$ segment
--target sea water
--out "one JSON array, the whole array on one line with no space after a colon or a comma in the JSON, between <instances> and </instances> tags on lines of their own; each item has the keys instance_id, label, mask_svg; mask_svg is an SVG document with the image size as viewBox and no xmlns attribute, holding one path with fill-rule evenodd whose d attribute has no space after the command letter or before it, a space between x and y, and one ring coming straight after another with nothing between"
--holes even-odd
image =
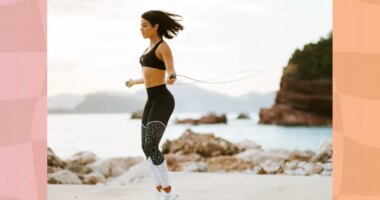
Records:
<instances>
[{"instance_id":1,"label":"sea water","mask_svg":"<svg viewBox=\"0 0 380 200\"><path fill-rule=\"evenodd\" d=\"M141 145L141 119L131 119L131 113L113 114L48 114L48 144L59 157L65 159L78 152L83 151L90 151L102 158L106 158L123 156L143 156ZM314 127L301 126L295 127L291 127L275 125L266 125L258 124L258 113L249 113L250 119L246 120L237 120L238 113L227 113L227 124L213 124L201 125L179 124L174 123L174 119L197 118L203 115L200 113L173 113L161 141L160 146L167 140L172 140L178 138L184 133L187 128L197 133L210 133L234 143L248 139L260 144L263 150L275 149L296 150L307 150L318 151L321 143L326 140L331 141L332 135L332 126Z\"/></svg>"}]
</instances>

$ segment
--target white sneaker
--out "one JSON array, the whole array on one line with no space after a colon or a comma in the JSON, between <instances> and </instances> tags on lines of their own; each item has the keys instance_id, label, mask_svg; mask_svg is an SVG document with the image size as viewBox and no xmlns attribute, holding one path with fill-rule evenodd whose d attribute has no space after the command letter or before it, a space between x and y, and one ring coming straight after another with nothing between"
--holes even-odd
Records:
<instances>
[{"instance_id":1,"label":"white sneaker","mask_svg":"<svg viewBox=\"0 0 380 200\"><path fill-rule=\"evenodd\" d=\"M162 196L163 197L159 200L178 200L179 198L179 197L178 193L174 190L173 189L169 192L171 193L167 193L164 191L160 192L163 193Z\"/></svg>"}]
</instances>

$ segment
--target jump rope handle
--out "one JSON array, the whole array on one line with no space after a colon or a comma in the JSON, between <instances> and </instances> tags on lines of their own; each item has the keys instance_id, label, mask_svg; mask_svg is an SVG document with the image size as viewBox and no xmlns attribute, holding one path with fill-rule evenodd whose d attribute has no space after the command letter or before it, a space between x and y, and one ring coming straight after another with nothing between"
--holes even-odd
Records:
<instances>
[{"instance_id":1,"label":"jump rope handle","mask_svg":"<svg viewBox=\"0 0 380 200\"><path fill-rule=\"evenodd\" d=\"M128 87L129 84L132 79L129 79L129 80L125 82L125 85Z\"/></svg>"},{"instance_id":2,"label":"jump rope handle","mask_svg":"<svg viewBox=\"0 0 380 200\"><path fill-rule=\"evenodd\" d=\"M169 78L169 79L173 79L176 78L176 74L174 73L170 75Z\"/></svg>"}]
</instances>

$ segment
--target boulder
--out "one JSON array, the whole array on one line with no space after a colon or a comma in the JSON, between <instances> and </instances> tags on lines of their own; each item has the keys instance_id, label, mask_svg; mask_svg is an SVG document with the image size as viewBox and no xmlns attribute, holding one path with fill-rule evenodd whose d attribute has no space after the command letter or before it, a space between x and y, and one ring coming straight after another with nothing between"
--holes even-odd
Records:
<instances>
[{"instance_id":1,"label":"boulder","mask_svg":"<svg viewBox=\"0 0 380 200\"><path fill-rule=\"evenodd\" d=\"M247 139L236 143L236 145L240 148L245 150L252 149L256 149L260 150L261 149L261 145L260 145L255 142L251 140L247 140Z\"/></svg>"},{"instance_id":2,"label":"boulder","mask_svg":"<svg viewBox=\"0 0 380 200\"><path fill-rule=\"evenodd\" d=\"M124 172L118 176L109 178L108 182L107 183L108 186L117 185L126 185L124 184L139 182L145 179L151 179L149 169L146 163L142 161L139 162L129 168L129 170Z\"/></svg>"},{"instance_id":3,"label":"boulder","mask_svg":"<svg viewBox=\"0 0 380 200\"><path fill-rule=\"evenodd\" d=\"M329 161L327 160L330 160L332 156L332 145L330 141L324 140L321 145L317 154L312 157L311 162L320 162L325 163Z\"/></svg>"},{"instance_id":4,"label":"boulder","mask_svg":"<svg viewBox=\"0 0 380 200\"><path fill-rule=\"evenodd\" d=\"M140 110L133 112L131 115L131 119L142 119L143 113L143 111L141 110Z\"/></svg>"},{"instance_id":5,"label":"boulder","mask_svg":"<svg viewBox=\"0 0 380 200\"><path fill-rule=\"evenodd\" d=\"M270 160L264 160L266 161L262 162L259 164L265 172L264 174L278 174L283 172L285 163L282 159L282 161L272 160L268 159Z\"/></svg>"},{"instance_id":6,"label":"boulder","mask_svg":"<svg viewBox=\"0 0 380 200\"><path fill-rule=\"evenodd\" d=\"M180 152L176 152L178 153L172 153L166 154L164 155L168 166L169 170L174 171L182 171L183 169L183 165L187 165L186 164L200 161L202 157L198 154L197 153L193 153L185 155Z\"/></svg>"},{"instance_id":7,"label":"boulder","mask_svg":"<svg viewBox=\"0 0 380 200\"><path fill-rule=\"evenodd\" d=\"M48 147L47 152L47 162L48 166L55 168L62 168L67 164L64 161L57 156L56 155L50 147Z\"/></svg>"},{"instance_id":8,"label":"boulder","mask_svg":"<svg viewBox=\"0 0 380 200\"><path fill-rule=\"evenodd\" d=\"M69 162L74 162L82 165L86 165L94 162L100 159L100 158L96 156L93 152L87 151L82 151L84 152L80 152L76 153L66 160L64 161Z\"/></svg>"},{"instance_id":9,"label":"boulder","mask_svg":"<svg viewBox=\"0 0 380 200\"><path fill-rule=\"evenodd\" d=\"M78 160L73 160L75 161L66 162L66 164L64 168L65 169L66 169L78 174L87 174L93 172L93 169L86 165L81 164Z\"/></svg>"},{"instance_id":10,"label":"boulder","mask_svg":"<svg viewBox=\"0 0 380 200\"><path fill-rule=\"evenodd\" d=\"M68 170L60 170L60 171L50 174L48 174L48 183L53 184L82 184L82 183L78 176L74 173Z\"/></svg>"},{"instance_id":11,"label":"boulder","mask_svg":"<svg viewBox=\"0 0 380 200\"><path fill-rule=\"evenodd\" d=\"M225 114L223 114L219 116L213 113L211 113L205 116L203 116L199 119L199 123L202 124L208 124L223 123L227 123L227 118Z\"/></svg>"},{"instance_id":12,"label":"boulder","mask_svg":"<svg viewBox=\"0 0 380 200\"><path fill-rule=\"evenodd\" d=\"M250 161L255 164L260 164L266 162L267 160L271 160L273 162L287 161L289 160L289 156L287 153L281 152L276 152L264 151L256 149L249 149L239 154L235 155L236 158L241 159L248 161Z\"/></svg>"},{"instance_id":13,"label":"boulder","mask_svg":"<svg viewBox=\"0 0 380 200\"><path fill-rule=\"evenodd\" d=\"M206 163L208 167L207 171L210 172L223 172L240 171L238 172L249 170L253 169L255 164L250 161L246 161L241 159L237 159L236 157L230 156L217 156L219 157L206 158Z\"/></svg>"},{"instance_id":14,"label":"boulder","mask_svg":"<svg viewBox=\"0 0 380 200\"><path fill-rule=\"evenodd\" d=\"M250 119L249 115L244 113L240 113L237 117L237 119L240 119L238 120L243 119Z\"/></svg>"},{"instance_id":15,"label":"boulder","mask_svg":"<svg viewBox=\"0 0 380 200\"><path fill-rule=\"evenodd\" d=\"M275 124L291 126L307 125L309 126L332 125L332 83L331 78L327 79L318 79L304 80L296 79L287 75L283 75L280 82L280 89L277 93L274 105L270 108L264 108L260 110L259 116L260 118L259 123L264 124Z\"/></svg>"},{"instance_id":16,"label":"boulder","mask_svg":"<svg viewBox=\"0 0 380 200\"><path fill-rule=\"evenodd\" d=\"M203 157L212 157L224 155L233 155L238 153L242 151L240 148L224 139L214 136L214 134L200 134L192 132L190 129L187 129L180 138L172 141L170 140L165 141L162 147L162 151L164 154L181 152L179 153L186 155L194 153L198 154Z\"/></svg>"},{"instance_id":17,"label":"boulder","mask_svg":"<svg viewBox=\"0 0 380 200\"><path fill-rule=\"evenodd\" d=\"M91 172L93 173L83 175L82 179L81 179L84 184L90 184L95 185L99 183L106 183L106 179L104 175L102 173L98 172Z\"/></svg>"},{"instance_id":18,"label":"boulder","mask_svg":"<svg viewBox=\"0 0 380 200\"><path fill-rule=\"evenodd\" d=\"M118 176L129 169L130 167L143 160L143 158L139 157L114 157L116 158L111 158L104 160L99 160L95 162L88 165L93 171L96 171L102 173L106 178Z\"/></svg>"},{"instance_id":19,"label":"boulder","mask_svg":"<svg viewBox=\"0 0 380 200\"><path fill-rule=\"evenodd\" d=\"M183 119L175 119L175 123L178 124L190 124L194 125L203 124L210 124L223 123L227 123L227 118L225 114L223 114L219 115L219 116L214 113L210 113L210 114L200 117L202 118L196 119L189 118Z\"/></svg>"},{"instance_id":20,"label":"boulder","mask_svg":"<svg viewBox=\"0 0 380 200\"><path fill-rule=\"evenodd\" d=\"M290 160L297 160L309 162L311 159L315 154L313 151L307 151L301 152L303 151L294 150L296 151L291 152L289 156Z\"/></svg>"}]
</instances>

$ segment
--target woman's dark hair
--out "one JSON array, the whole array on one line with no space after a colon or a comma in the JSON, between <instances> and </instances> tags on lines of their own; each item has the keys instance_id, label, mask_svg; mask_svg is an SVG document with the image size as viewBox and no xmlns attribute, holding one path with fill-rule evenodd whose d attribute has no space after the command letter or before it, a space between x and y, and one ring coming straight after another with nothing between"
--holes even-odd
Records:
<instances>
[{"instance_id":1,"label":"woman's dark hair","mask_svg":"<svg viewBox=\"0 0 380 200\"><path fill-rule=\"evenodd\" d=\"M143 13L141 17L148 21L153 27L155 24L159 24L158 31L158 33L162 39L163 36L169 39L171 39L175 36L176 36L179 31L184 29L183 25L177 22L182 21L182 17L179 15L166 12L157 10L151 10L144 13ZM181 20L176 19L174 18L179 18L177 17L181 18Z\"/></svg>"}]
</instances>

